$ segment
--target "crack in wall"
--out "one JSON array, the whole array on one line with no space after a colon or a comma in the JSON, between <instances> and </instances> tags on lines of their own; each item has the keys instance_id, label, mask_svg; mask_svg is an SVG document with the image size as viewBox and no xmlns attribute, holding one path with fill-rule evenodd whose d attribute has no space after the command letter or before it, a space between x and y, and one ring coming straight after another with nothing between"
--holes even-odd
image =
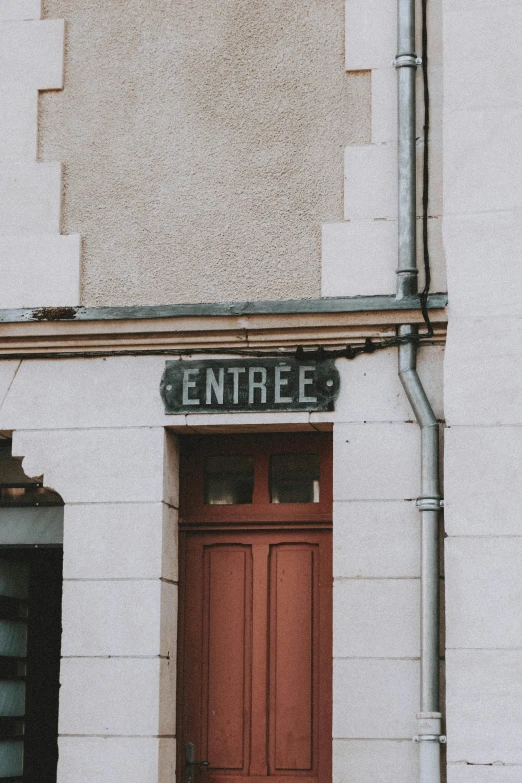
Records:
<instances>
[{"instance_id":1,"label":"crack in wall","mask_svg":"<svg viewBox=\"0 0 522 783\"><path fill-rule=\"evenodd\" d=\"M19 360L5 393L0 403L0 410L1 410L8 396L12 386L15 380L23 360Z\"/></svg>"}]
</instances>

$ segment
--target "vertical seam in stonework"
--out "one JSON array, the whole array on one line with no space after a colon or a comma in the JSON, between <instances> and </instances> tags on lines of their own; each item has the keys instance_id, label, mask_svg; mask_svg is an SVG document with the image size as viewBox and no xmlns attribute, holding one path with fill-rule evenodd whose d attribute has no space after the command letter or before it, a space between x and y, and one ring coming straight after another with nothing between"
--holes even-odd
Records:
<instances>
[{"instance_id":1,"label":"vertical seam in stonework","mask_svg":"<svg viewBox=\"0 0 522 783\"><path fill-rule=\"evenodd\" d=\"M19 360L17 366L15 370L12 378L4 395L1 402L0 403L0 410L2 409L6 399L10 391L19 370L21 366L23 360Z\"/></svg>"}]
</instances>

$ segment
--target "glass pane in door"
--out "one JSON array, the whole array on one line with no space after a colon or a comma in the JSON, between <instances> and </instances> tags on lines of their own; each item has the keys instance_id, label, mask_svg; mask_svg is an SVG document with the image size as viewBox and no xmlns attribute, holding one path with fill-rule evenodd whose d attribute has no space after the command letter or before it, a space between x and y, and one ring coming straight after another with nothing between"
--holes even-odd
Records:
<instances>
[{"instance_id":1,"label":"glass pane in door","mask_svg":"<svg viewBox=\"0 0 522 783\"><path fill-rule=\"evenodd\" d=\"M271 503L318 503L320 491L320 463L318 454L285 454L272 456L270 466L270 485Z\"/></svg>"},{"instance_id":2,"label":"glass pane in door","mask_svg":"<svg viewBox=\"0 0 522 783\"><path fill-rule=\"evenodd\" d=\"M248 504L252 503L254 479L253 457L246 455L220 455L207 458L205 465L205 504L216 505L225 505Z\"/></svg>"}]
</instances>

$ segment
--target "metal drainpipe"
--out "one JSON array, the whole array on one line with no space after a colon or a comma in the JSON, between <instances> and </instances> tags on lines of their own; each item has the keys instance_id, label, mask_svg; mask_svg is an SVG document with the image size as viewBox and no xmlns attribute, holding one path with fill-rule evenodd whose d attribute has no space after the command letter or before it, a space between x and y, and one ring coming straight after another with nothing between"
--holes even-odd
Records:
<instances>
[{"instance_id":1,"label":"metal drainpipe","mask_svg":"<svg viewBox=\"0 0 522 783\"><path fill-rule=\"evenodd\" d=\"M421 580L420 711L417 715L418 736L413 739L420 744L420 783L440 783L440 743L446 740L441 735L441 714L439 710L439 616L438 522L439 512L442 505L439 489L439 439L438 423L417 372L417 327L413 325L401 325L398 330L400 336L413 339L399 346L399 377L421 429L421 494L417 502L421 517ZM415 53L415 0L398 0L398 52L396 61L398 92L398 241L397 300L417 295L416 226L416 107L415 94L416 70L419 60Z\"/></svg>"}]
</instances>

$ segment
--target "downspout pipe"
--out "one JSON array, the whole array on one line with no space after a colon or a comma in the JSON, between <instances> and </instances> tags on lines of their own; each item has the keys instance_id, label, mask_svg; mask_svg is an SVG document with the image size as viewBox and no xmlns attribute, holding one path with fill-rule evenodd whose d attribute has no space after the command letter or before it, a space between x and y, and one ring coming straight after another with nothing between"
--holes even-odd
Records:
<instances>
[{"instance_id":1,"label":"downspout pipe","mask_svg":"<svg viewBox=\"0 0 522 783\"><path fill-rule=\"evenodd\" d=\"M439 491L439 426L416 369L417 357L416 326L404 325L399 327L399 336L410 339L399 347L399 376L421 431L421 494L416 503L421 515L421 620L420 647L420 711L417 715L417 735L414 739L420 746L420 783L440 783L441 777L440 758L440 744L445 742L441 729L441 716L439 705L439 515L442 503Z\"/></svg>"},{"instance_id":2,"label":"downspout pipe","mask_svg":"<svg viewBox=\"0 0 522 783\"><path fill-rule=\"evenodd\" d=\"M417 501L421 517L421 608L420 659L420 710L417 716L417 735L414 739L420 746L420 783L441 783L440 743L446 740L441 734L441 714L439 710L439 604L438 525L441 505L439 467L439 430L437 420L417 372L418 331L416 326L406 324L399 327L398 333L404 340L398 348L399 377L421 430L421 494ZM416 244L416 69L420 61L415 52L415 0L398 0L397 56L395 62L397 73L398 101L398 259L396 296L398 300L418 295Z\"/></svg>"},{"instance_id":3,"label":"downspout pipe","mask_svg":"<svg viewBox=\"0 0 522 783\"><path fill-rule=\"evenodd\" d=\"M418 291L418 273L416 251L416 103L415 98L416 70L419 60L415 53L415 0L398 0L397 55L394 64L397 70L398 148L398 261L396 298L401 299L416 296Z\"/></svg>"}]
</instances>

